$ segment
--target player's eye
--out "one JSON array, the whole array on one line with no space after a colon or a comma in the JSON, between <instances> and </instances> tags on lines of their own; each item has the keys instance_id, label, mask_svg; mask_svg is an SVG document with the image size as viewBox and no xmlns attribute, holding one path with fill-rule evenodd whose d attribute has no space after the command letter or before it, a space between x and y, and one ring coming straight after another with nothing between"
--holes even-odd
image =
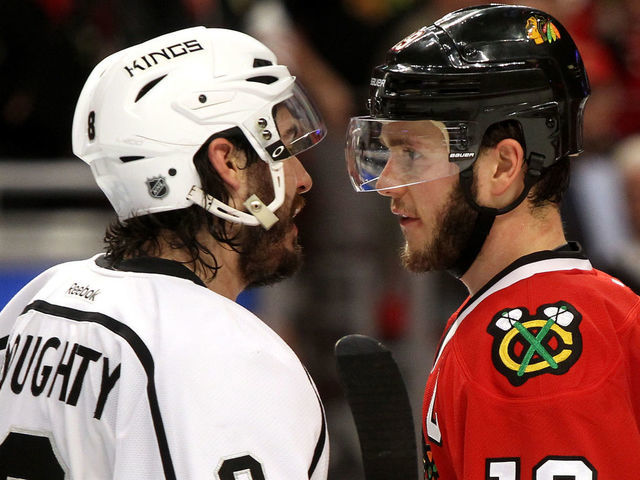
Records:
<instances>
[{"instance_id":1,"label":"player's eye","mask_svg":"<svg viewBox=\"0 0 640 480\"><path fill-rule=\"evenodd\" d=\"M422 157L422 155L417 151L412 148L408 147L404 147L402 150L403 156L404 159L410 162L414 162Z\"/></svg>"},{"instance_id":2,"label":"player's eye","mask_svg":"<svg viewBox=\"0 0 640 480\"><path fill-rule=\"evenodd\" d=\"M284 133L281 138L283 142L285 145L289 145L293 143L293 141L297 139L299 136L300 131L297 124L294 124L288 128Z\"/></svg>"}]
</instances>

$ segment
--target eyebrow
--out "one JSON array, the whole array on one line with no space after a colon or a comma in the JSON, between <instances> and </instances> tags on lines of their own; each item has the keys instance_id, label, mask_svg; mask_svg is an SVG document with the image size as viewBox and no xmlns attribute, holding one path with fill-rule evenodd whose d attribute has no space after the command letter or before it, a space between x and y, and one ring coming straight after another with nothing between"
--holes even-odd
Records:
<instances>
[{"instance_id":1,"label":"eyebrow","mask_svg":"<svg viewBox=\"0 0 640 480\"><path fill-rule=\"evenodd\" d=\"M409 136L405 135L404 136L400 135L392 135L390 139L388 136L383 134L379 138L382 144L388 148L396 147L397 146L410 145L415 143L415 139L410 135Z\"/></svg>"},{"instance_id":2,"label":"eyebrow","mask_svg":"<svg viewBox=\"0 0 640 480\"><path fill-rule=\"evenodd\" d=\"M391 148L401 146L407 146L418 149L421 148L433 148L439 140L430 138L428 135L422 136L413 134L397 135L398 134L391 135L391 138L383 134L379 138L382 144L387 148Z\"/></svg>"},{"instance_id":3,"label":"eyebrow","mask_svg":"<svg viewBox=\"0 0 640 480\"><path fill-rule=\"evenodd\" d=\"M388 148L393 147L406 145L410 145L412 142L406 140L408 139L404 138L392 138L390 142L385 141L383 142Z\"/></svg>"}]
</instances>

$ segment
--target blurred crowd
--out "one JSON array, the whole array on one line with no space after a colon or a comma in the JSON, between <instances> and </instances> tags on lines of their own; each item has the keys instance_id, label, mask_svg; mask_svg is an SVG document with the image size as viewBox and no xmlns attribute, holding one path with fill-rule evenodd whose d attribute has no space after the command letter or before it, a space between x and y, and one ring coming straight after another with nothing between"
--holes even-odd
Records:
<instances>
[{"instance_id":1,"label":"blurred crowd","mask_svg":"<svg viewBox=\"0 0 640 480\"><path fill-rule=\"evenodd\" d=\"M334 342L347 333L360 332L376 336L391 345L409 381L417 414L433 346L447 317L466 296L463 287L445 274L430 274L417 279L401 270L395 251L401 247L401 235L384 199L362 198L371 193L355 194L348 181L343 158L344 133L350 116L365 114L371 68L383 61L385 51L403 37L454 9L483 2L456 0L327 0L320 2L279 0L7 0L0 18L0 162L4 159L70 159L70 130L75 101L92 66L112 51L179 28L196 25L243 30L264 42L305 86L322 111L329 131L326 141L302 158L315 181L299 226L308 261L297 277L258 295L260 314L291 343L316 380L327 407L333 444L331 477L358 479L359 454L348 414L336 379L332 354ZM581 52L593 87L584 118L585 152L574 162L572 183L564 205L568 237L580 241L596 266L615 274L640 294L640 2L633 0L533 0L525 3L551 13L569 29Z\"/></svg>"}]
</instances>

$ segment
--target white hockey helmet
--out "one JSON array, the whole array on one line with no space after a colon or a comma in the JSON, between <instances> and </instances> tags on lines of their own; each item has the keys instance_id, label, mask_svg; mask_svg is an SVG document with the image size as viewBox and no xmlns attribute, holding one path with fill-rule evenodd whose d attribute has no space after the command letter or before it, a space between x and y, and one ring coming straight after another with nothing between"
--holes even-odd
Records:
<instances>
[{"instance_id":1,"label":"white hockey helmet","mask_svg":"<svg viewBox=\"0 0 640 480\"><path fill-rule=\"evenodd\" d=\"M326 133L321 117L285 66L277 64L276 56L260 42L245 34L231 30L195 27L167 34L110 55L96 66L86 82L78 100L73 121L72 141L74 153L91 166L94 177L121 219L184 208L196 203L217 216L239 223L268 227L278 219L274 214L284 200L283 160L304 151L320 141ZM263 161L269 164L276 198L266 207L254 197L247 213L237 210L204 193L193 160L194 154L213 134L238 127ZM281 105L286 107L295 125L280 133L275 117Z\"/></svg>"}]
</instances>

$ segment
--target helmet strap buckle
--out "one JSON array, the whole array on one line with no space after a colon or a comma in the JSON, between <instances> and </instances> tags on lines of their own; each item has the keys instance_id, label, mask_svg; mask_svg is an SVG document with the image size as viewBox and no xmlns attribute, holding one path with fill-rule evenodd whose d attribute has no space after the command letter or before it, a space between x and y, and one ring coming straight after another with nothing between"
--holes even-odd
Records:
<instances>
[{"instance_id":1,"label":"helmet strap buckle","mask_svg":"<svg viewBox=\"0 0 640 480\"><path fill-rule=\"evenodd\" d=\"M278 217L270 210L267 207L257 195L253 194L244 202L244 205L247 209L260 223L265 230L269 230L278 220Z\"/></svg>"}]
</instances>

